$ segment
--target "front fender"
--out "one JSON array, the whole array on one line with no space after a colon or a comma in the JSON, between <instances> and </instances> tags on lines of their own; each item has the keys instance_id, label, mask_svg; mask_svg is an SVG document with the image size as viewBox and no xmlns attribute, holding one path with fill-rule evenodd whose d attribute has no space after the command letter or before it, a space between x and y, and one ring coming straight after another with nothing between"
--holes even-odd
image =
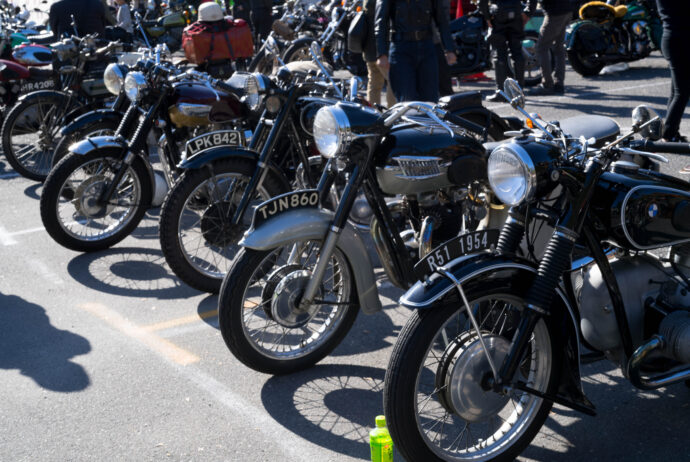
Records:
<instances>
[{"instance_id":1,"label":"front fender","mask_svg":"<svg viewBox=\"0 0 690 462\"><path fill-rule=\"evenodd\" d=\"M250 160L256 163L259 157L258 153L250 149L241 147L217 146L199 152L181 162L177 167L184 169L197 169L202 167L207 164L216 160L221 159L236 157Z\"/></svg>"},{"instance_id":2,"label":"front fender","mask_svg":"<svg viewBox=\"0 0 690 462\"><path fill-rule=\"evenodd\" d=\"M113 136L98 136L88 138L73 144L69 148L69 152L81 155L85 155L97 149L112 148L116 148L127 149L127 145L124 139Z\"/></svg>"},{"instance_id":3,"label":"front fender","mask_svg":"<svg viewBox=\"0 0 690 462\"><path fill-rule=\"evenodd\" d=\"M460 282L467 297L471 299L473 293L480 296L489 288L505 288L506 292L526 296L539 267L531 261L516 256L498 255L486 252L458 259L445 267ZM553 349L558 355L555 364L561 364L559 395L581 406L580 410L587 409L589 414L594 412L594 407L584 394L580 376L580 359L579 317L564 290L558 288L549 310L549 314L544 319L557 342ZM437 301L456 288L447 277L435 273L426 283L418 282L401 297L400 302L403 306L418 309L430 309Z\"/></svg>"},{"instance_id":4,"label":"front fender","mask_svg":"<svg viewBox=\"0 0 690 462\"><path fill-rule=\"evenodd\" d=\"M81 115L74 120L74 121L62 128L61 132L62 136L68 136L78 132L86 128L91 125L104 121L113 122L117 127L124 115L122 112L116 111L109 109L98 109L100 110L91 111Z\"/></svg>"},{"instance_id":5,"label":"front fender","mask_svg":"<svg viewBox=\"0 0 690 462\"><path fill-rule=\"evenodd\" d=\"M324 240L328 232L334 216L332 211L314 208L301 208L287 211L268 219L256 228L246 233L240 244L245 247L264 251L287 245L298 241L311 240ZM355 283L361 309L367 314L371 314L381 310L382 306L378 294L372 263L365 245L362 239L353 226L348 223L339 236L337 246L348 261Z\"/></svg>"}]
</instances>

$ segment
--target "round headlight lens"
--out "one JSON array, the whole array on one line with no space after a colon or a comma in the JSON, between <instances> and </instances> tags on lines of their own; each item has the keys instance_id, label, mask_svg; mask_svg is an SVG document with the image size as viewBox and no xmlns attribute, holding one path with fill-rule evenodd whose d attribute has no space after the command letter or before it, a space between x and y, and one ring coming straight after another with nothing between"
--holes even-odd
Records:
<instances>
[{"instance_id":1,"label":"round headlight lens","mask_svg":"<svg viewBox=\"0 0 690 462\"><path fill-rule=\"evenodd\" d=\"M115 63L110 63L106 68L104 72L104 83L109 92L115 95L119 94L125 79L125 67Z\"/></svg>"},{"instance_id":2,"label":"round headlight lens","mask_svg":"<svg viewBox=\"0 0 690 462\"><path fill-rule=\"evenodd\" d=\"M260 108L263 94L266 90L266 86L262 75L258 73L235 72L231 77L229 83L235 87L244 88L243 102L248 106L251 111L256 111Z\"/></svg>"},{"instance_id":3,"label":"round headlight lens","mask_svg":"<svg viewBox=\"0 0 690 462\"><path fill-rule=\"evenodd\" d=\"M519 204L533 195L536 187L536 172L532 161L528 153L520 146L512 143L502 145L495 149L491 154L488 160L488 177L491 188L498 199L504 203L511 206Z\"/></svg>"},{"instance_id":4,"label":"round headlight lens","mask_svg":"<svg viewBox=\"0 0 690 462\"><path fill-rule=\"evenodd\" d=\"M348 118L342 109L336 106L325 106L318 110L315 117L313 127L314 138L317 148L322 155L328 158L333 157L340 153L344 148L345 143L349 141L350 127Z\"/></svg>"},{"instance_id":5,"label":"round headlight lens","mask_svg":"<svg viewBox=\"0 0 690 462\"><path fill-rule=\"evenodd\" d=\"M127 97L132 101L138 101L142 97L143 93L147 87L146 79L143 73L139 72L129 72L125 78L124 86Z\"/></svg>"}]
</instances>

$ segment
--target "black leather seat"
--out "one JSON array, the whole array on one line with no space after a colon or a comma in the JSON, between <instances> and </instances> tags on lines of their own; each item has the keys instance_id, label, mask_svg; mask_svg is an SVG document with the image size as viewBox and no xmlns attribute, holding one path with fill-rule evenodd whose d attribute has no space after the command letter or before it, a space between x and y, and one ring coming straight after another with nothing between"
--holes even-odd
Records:
<instances>
[{"instance_id":1,"label":"black leather seat","mask_svg":"<svg viewBox=\"0 0 690 462\"><path fill-rule=\"evenodd\" d=\"M581 115L560 120L560 125L564 132L572 137L579 138L581 135L588 139L594 137L597 141L594 146L600 147L609 142L614 140L620 133L620 127L614 120L606 116L594 115Z\"/></svg>"},{"instance_id":2,"label":"black leather seat","mask_svg":"<svg viewBox=\"0 0 690 462\"><path fill-rule=\"evenodd\" d=\"M445 110L449 112L454 112L464 108L482 106L482 102L481 93L478 91L469 91L442 97L439 101L439 105Z\"/></svg>"}]
</instances>

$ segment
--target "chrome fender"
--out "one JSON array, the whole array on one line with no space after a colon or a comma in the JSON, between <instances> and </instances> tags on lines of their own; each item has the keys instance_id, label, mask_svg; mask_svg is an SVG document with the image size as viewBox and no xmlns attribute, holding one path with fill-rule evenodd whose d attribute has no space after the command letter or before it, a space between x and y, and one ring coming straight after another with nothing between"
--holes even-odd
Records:
<instances>
[{"instance_id":1,"label":"chrome fender","mask_svg":"<svg viewBox=\"0 0 690 462\"><path fill-rule=\"evenodd\" d=\"M302 240L317 239L321 240L325 239L331 225L334 215L331 211L313 208L301 208L284 212L269 219L256 228L249 230L239 244L247 248L264 251L287 245ZM339 236L337 246L349 263L354 279L361 309L367 314L372 314L382 309L376 284L372 263L363 240L353 226L348 223Z\"/></svg>"},{"instance_id":2,"label":"chrome fender","mask_svg":"<svg viewBox=\"0 0 690 462\"><path fill-rule=\"evenodd\" d=\"M466 294L475 291L480 293L487 287L508 287L526 293L538 271L538 266L533 262L516 256L497 255L486 252L459 258L449 263L446 268L462 285ZM584 394L581 383L580 364L580 349L579 318L564 289L559 287L549 309L550 314L544 317L545 321L554 332L558 344L554 346L554 351L559 352L562 363L558 394L565 397L594 412L594 407ZM433 309L433 305L456 287L447 277L435 273L425 283L417 282L400 298L400 305L416 309Z\"/></svg>"}]
</instances>

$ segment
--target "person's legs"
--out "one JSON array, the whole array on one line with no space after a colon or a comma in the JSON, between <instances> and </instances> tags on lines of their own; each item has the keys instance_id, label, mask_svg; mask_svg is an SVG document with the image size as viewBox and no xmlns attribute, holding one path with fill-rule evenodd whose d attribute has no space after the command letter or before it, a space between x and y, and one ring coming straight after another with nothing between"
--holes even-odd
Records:
<instances>
[{"instance_id":1,"label":"person's legs","mask_svg":"<svg viewBox=\"0 0 690 462\"><path fill-rule=\"evenodd\" d=\"M524 37L522 18L518 17L510 26L508 45L510 49L511 57L515 74L514 78L520 86L524 88L524 83L525 63L522 51L522 41Z\"/></svg>"},{"instance_id":2,"label":"person's legs","mask_svg":"<svg viewBox=\"0 0 690 462\"><path fill-rule=\"evenodd\" d=\"M450 67L446 61L445 54L441 45L439 44L435 44L435 49L437 61L439 80L439 90L440 96L452 95L454 92L452 86L452 79L450 71Z\"/></svg>"},{"instance_id":3,"label":"person's legs","mask_svg":"<svg viewBox=\"0 0 690 462\"><path fill-rule=\"evenodd\" d=\"M415 58L415 42L405 42L399 41L390 43L389 52L389 61L390 65L389 82L398 101L413 101L418 99L416 83Z\"/></svg>"},{"instance_id":4,"label":"person's legs","mask_svg":"<svg viewBox=\"0 0 690 462\"><path fill-rule=\"evenodd\" d=\"M381 93L384 82L384 78L377 65L376 62L366 62L368 74L367 95L367 100L373 104L381 104Z\"/></svg>"},{"instance_id":5,"label":"person's legs","mask_svg":"<svg viewBox=\"0 0 690 462\"><path fill-rule=\"evenodd\" d=\"M685 37L672 36L665 32L662 39L662 52L669 62L672 81L672 90L668 105L663 136L666 139L671 139L679 135L679 129L681 120L690 96L690 62L687 61L687 55L684 48L686 42Z\"/></svg>"},{"instance_id":6,"label":"person's legs","mask_svg":"<svg viewBox=\"0 0 690 462\"><path fill-rule=\"evenodd\" d=\"M439 98L439 74L436 48L432 40L416 41L416 86L418 99L424 101L437 102Z\"/></svg>"},{"instance_id":7,"label":"person's legs","mask_svg":"<svg viewBox=\"0 0 690 462\"><path fill-rule=\"evenodd\" d=\"M493 50L495 50L494 67L496 84L498 89L503 89L503 84L508 74L508 54L507 37L504 29L500 26L495 25L489 37L489 43Z\"/></svg>"},{"instance_id":8,"label":"person's legs","mask_svg":"<svg viewBox=\"0 0 690 462\"><path fill-rule=\"evenodd\" d=\"M542 85L547 88L553 88L554 84L552 73L551 57L549 52L554 46L554 42L558 32L556 29L556 24L553 17L549 14L545 14L544 21L541 26L538 40L536 46L536 50L537 58L539 62L542 74Z\"/></svg>"},{"instance_id":9,"label":"person's legs","mask_svg":"<svg viewBox=\"0 0 690 462\"><path fill-rule=\"evenodd\" d=\"M386 95L386 99L387 107L389 108L396 104L397 101L391 85L388 72L386 72L377 65L376 67L378 71L381 75L387 84Z\"/></svg>"},{"instance_id":10,"label":"person's legs","mask_svg":"<svg viewBox=\"0 0 690 462\"><path fill-rule=\"evenodd\" d=\"M551 49L554 60L554 85L561 88L564 86L564 82L566 69L566 58L565 35L567 27L570 22L572 17L571 12L563 15L559 15L553 18L553 22L558 25L557 32L555 35L554 42Z\"/></svg>"}]
</instances>

